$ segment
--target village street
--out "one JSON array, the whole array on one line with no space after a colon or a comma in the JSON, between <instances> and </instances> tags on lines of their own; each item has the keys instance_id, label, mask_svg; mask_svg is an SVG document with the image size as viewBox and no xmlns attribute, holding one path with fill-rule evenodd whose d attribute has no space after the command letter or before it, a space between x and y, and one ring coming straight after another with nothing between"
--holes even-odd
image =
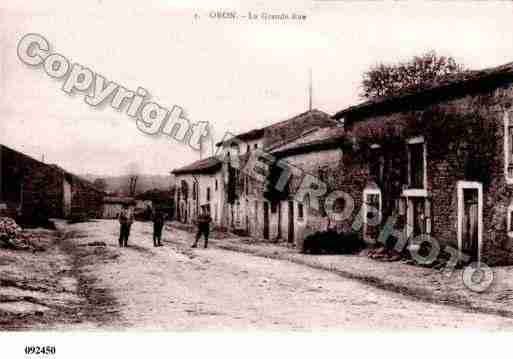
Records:
<instances>
[{"instance_id":1,"label":"village street","mask_svg":"<svg viewBox=\"0 0 513 359\"><path fill-rule=\"evenodd\" d=\"M494 329L513 328L513 319L493 315L472 313L453 307L415 301L395 293L378 289L331 273L284 261L264 258L215 248L189 249L192 234L167 226L164 235L164 246L155 248L152 244L150 223L137 222L133 225L128 248L117 248L118 225L116 221L100 220L70 225L59 221L58 226L65 234L59 242L59 255L62 263L69 263L68 275L74 275L79 288L76 292L77 297L66 304L68 309L43 326L60 329L87 328L119 329L123 328L179 330L218 329L284 329L361 328L467 328ZM86 312L85 317L65 320L66 316ZM45 317L44 301L40 300L41 317ZM67 283L73 283L73 278L68 278ZM17 309L11 301L11 310ZM31 327L29 322L22 327Z\"/></svg>"}]
</instances>

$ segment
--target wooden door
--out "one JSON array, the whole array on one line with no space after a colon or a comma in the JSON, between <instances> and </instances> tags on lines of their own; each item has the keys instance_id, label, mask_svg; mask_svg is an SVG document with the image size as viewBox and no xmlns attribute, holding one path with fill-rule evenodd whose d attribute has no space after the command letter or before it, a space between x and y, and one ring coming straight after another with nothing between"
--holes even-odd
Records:
<instances>
[{"instance_id":1,"label":"wooden door","mask_svg":"<svg viewBox=\"0 0 513 359\"><path fill-rule=\"evenodd\" d=\"M264 230L263 236L264 234L264 239L269 239L269 204L266 202L264 202L264 207L263 205L264 213L264 227L263 232Z\"/></svg>"},{"instance_id":2,"label":"wooden door","mask_svg":"<svg viewBox=\"0 0 513 359\"><path fill-rule=\"evenodd\" d=\"M416 237L422 234L426 234L425 221L425 198L412 198L413 212L413 220L412 218L413 226L413 237Z\"/></svg>"},{"instance_id":3,"label":"wooden door","mask_svg":"<svg viewBox=\"0 0 513 359\"><path fill-rule=\"evenodd\" d=\"M278 227L277 231L278 235L277 235L280 240L282 237L282 215L281 206L281 202L279 202L277 203L278 209L277 207L278 215Z\"/></svg>"},{"instance_id":4,"label":"wooden door","mask_svg":"<svg viewBox=\"0 0 513 359\"><path fill-rule=\"evenodd\" d=\"M289 200L288 205L288 242L293 244L294 240L294 202Z\"/></svg>"},{"instance_id":5,"label":"wooden door","mask_svg":"<svg viewBox=\"0 0 513 359\"><path fill-rule=\"evenodd\" d=\"M478 189L463 189L463 205L462 228L462 251L466 254L470 256L472 260L476 260L478 256Z\"/></svg>"}]
</instances>

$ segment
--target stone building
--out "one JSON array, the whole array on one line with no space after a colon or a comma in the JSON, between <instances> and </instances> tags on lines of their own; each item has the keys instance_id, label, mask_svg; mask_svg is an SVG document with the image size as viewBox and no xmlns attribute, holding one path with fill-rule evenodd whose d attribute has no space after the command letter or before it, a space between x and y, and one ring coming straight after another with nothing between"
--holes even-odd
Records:
<instances>
[{"instance_id":1,"label":"stone building","mask_svg":"<svg viewBox=\"0 0 513 359\"><path fill-rule=\"evenodd\" d=\"M268 152L273 148L287 143L300 137L306 132L321 128L333 126L337 123L327 114L316 109L299 114L289 119L258 129L237 135L223 142L216 143L220 150L218 156L201 160L184 167L171 171L176 177L176 218L180 221L186 223L193 223L197 216L201 207L205 206L209 209L214 222L218 226L238 231L246 234L270 238L269 231L270 206L268 201L263 197L264 187L262 182L244 173L241 169L255 153L264 151ZM235 160L238 165L232 165Z\"/></svg>"},{"instance_id":2,"label":"stone building","mask_svg":"<svg viewBox=\"0 0 513 359\"><path fill-rule=\"evenodd\" d=\"M513 116L511 109L513 98L513 62L506 65L486 70L469 72L446 79L443 83L433 84L420 90L406 91L399 96L369 101L340 111L333 118L344 122L347 137L352 145L344 154L337 185L353 198L356 210L363 208L362 218L364 223L376 218L380 225L359 227L362 238L376 237L376 227L381 228L386 219L394 220L393 227L409 238L428 235L436 240L444 249L445 245L461 250L475 260L483 260L488 264L511 262L511 248L513 237ZM365 212L366 207L379 210L379 217ZM350 230L354 216L344 223L345 230Z\"/></svg>"},{"instance_id":3,"label":"stone building","mask_svg":"<svg viewBox=\"0 0 513 359\"><path fill-rule=\"evenodd\" d=\"M264 184L265 178L249 174L243 170L247 165L251 166L263 159L259 157L270 154L272 150L298 139L306 134L321 128L334 127L337 123L329 115L321 111L315 109L300 114L291 118L260 129L253 130L233 137L216 145L220 147L223 160L224 186L226 194L225 208L223 212L223 222L226 227L241 233L270 240L280 240L281 236L278 232L274 233L272 231L276 208L273 202L264 196L265 188Z\"/></svg>"},{"instance_id":4,"label":"stone building","mask_svg":"<svg viewBox=\"0 0 513 359\"><path fill-rule=\"evenodd\" d=\"M448 246L460 250L474 260L482 260L489 264L512 263L513 231L513 74L513 62L499 67L449 76L443 82L427 85L420 89L409 89L397 96L372 100L344 109L333 116L333 122L321 111L310 111L283 122L242 134L218 144L226 160L209 159L207 163L213 167L223 186L221 223L230 228L241 229L253 236L298 243L309 233L335 225L340 232L357 231L363 239L371 241L388 232L381 231L386 223L394 230L391 237L397 237L399 232L406 239L433 238L441 247ZM270 193L264 184L271 177L269 168L276 168L277 161L284 161L300 171L287 182L285 194ZM250 175L241 170L256 157L266 163L267 175ZM325 184L325 194L312 196L316 190L301 187L308 175ZM334 191L343 191L348 197L328 197ZM336 216L349 207L351 216ZM326 213L327 201L331 201L332 212ZM311 206L318 199L322 206ZM234 157L239 161L237 166L232 165Z\"/></svg>"},{"instance_id":5,"label":"stone building","mask_svg":"<svg viewBox=\"0 0 513 359\"><path fill-rule=\"evenodd\" d=\"M92 184L83 179L64 170L57 166L40 162L22 153L0 144L0 205L7 214L27 222L36 216L43 215L49 218L69 218L73 216L80 216L92 218L97 218L101 217L103 193L95 188Z\"/></svg>"},{"instance_id":6,"label":"stone building","mask_svg":"<svg viewBox=\"0 0 513 359\"><path fill-rule=\"evenodd\" d=\"M339 174L342 163L345 141L345 130L340 126L320 129L304 135L288 144L280 146L270 152L276 161L280 161L290 172L290 178L281 196L273 190L274 195L268 195L271 207L270 216L270 237L300 245L303 239L308 235L318 231L324 231L330 228L334 228L336 224L332 217L325 209L325 195L337 189L335 180ZM314 190L313 184L322 183L327 187Z\"/></svg>"}]
</instances>

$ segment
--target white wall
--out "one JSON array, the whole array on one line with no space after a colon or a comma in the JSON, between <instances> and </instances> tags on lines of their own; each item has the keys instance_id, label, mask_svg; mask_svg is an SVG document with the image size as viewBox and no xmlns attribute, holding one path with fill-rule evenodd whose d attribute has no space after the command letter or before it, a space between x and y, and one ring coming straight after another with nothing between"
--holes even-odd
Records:
<instances>
[{"instance_id":1,"label":"white wall","mask_svg":"<svg viewBox=\"0 0 513 359\"><path fill-rule=\"evenodd\" d=\"M199 214L201 210L202 205L210 204L212 218L214 225L221 226L224 213L223 208L225 195L222 171L220 170L213 174L180 174L176 176L176 180L177 192L181 190L181 184L182 180L187 182L189 188L188 203L184 202L183 196L181 196L181 204L176 203L179 206L184 206L190 210L187 216L187 222L192 224ZM193 196L193 189L194 183L197 183L198 193L198 203ZM210 188L210 201L207 201L207 188ZM216 179L217 181L217 191L216 188Z\"/></svg>"}]
</instances>

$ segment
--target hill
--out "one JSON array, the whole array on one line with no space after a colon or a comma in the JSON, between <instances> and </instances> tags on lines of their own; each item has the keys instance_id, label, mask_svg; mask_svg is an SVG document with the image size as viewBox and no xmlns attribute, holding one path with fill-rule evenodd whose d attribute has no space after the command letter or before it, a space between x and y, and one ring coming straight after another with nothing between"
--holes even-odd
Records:
<instances>
[{"instance_id":1,"label":"hill","mask_svg":"<svg viewBox=\"0 0 513 359\"><path fill-rule=\"evenodd\" d=\"M174 175L147 175L143 174L138 176L136 190L136 194L138 194L155 189L168 191L174 183ZM81 175L81 177L93 182L98 179L103 179L105 182L105 191L122 195L128 195L129 179L128 175L122 176L101 176L89 174Z\"/></svg>"}]
</instances>

